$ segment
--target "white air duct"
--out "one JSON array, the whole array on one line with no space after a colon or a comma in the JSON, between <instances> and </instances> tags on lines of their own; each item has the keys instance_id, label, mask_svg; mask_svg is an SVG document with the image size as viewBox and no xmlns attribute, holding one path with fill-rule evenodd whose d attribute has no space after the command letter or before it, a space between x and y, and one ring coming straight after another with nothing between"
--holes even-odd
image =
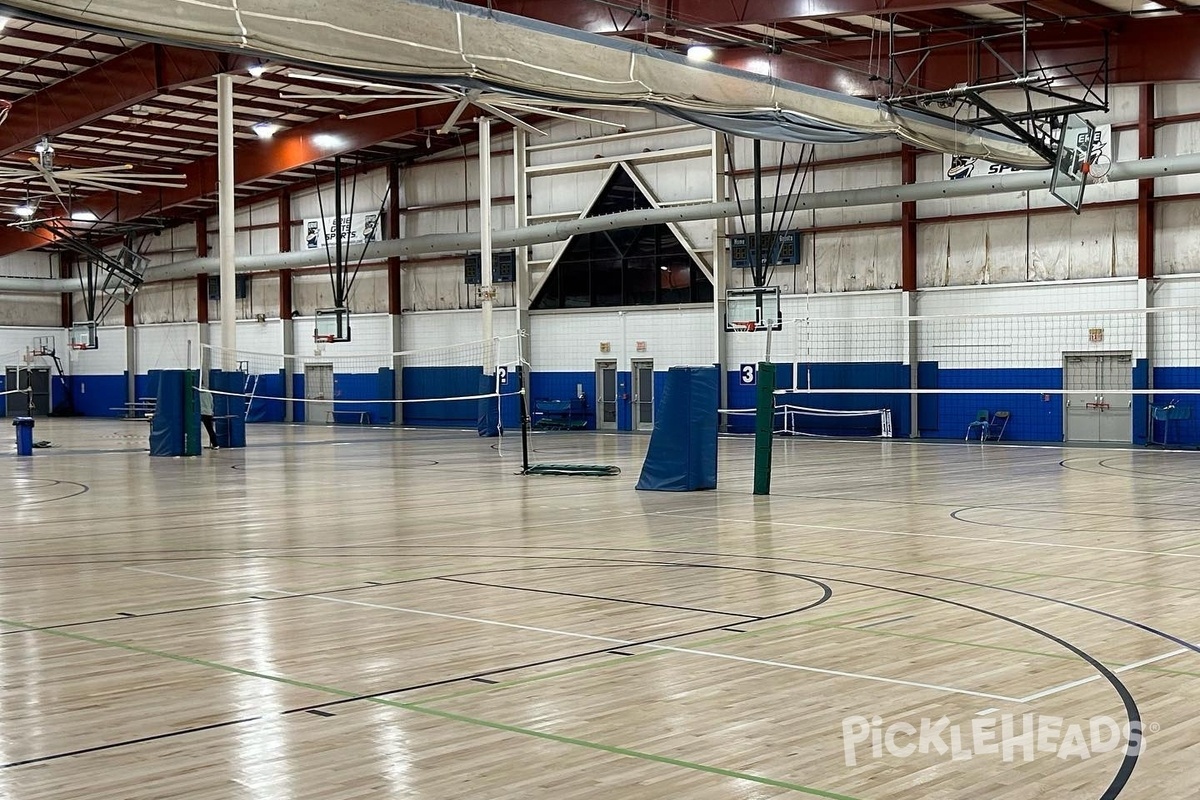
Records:
<instances>
[{"instance_id":1,"label":"white air duct","mask_svg":"<svg viewBox=\"0 0 1200 800\"><path fill-rule=\"evenodd\" d=\"M800 210L873 205L1049 189L1051 171L1037 171L914 184L765 198L762 206L766 213L788 206ZM540 224L492 232L493 248L501 249L560 241L576 235L646 225L734 217L743 213L736 202L721 202L624 212L598 217ZM367 261L396 257L459 252L480 248L479 232L448 234L434 234L381 241L350 247L347 260L357 261L365 248ZM1111 182L1200 173L1200 153L1114 164L1107 178ZM237 257L236 270L242 272L325 266L329 263L323 250ZM54 293L79 290L77 279L0 278L0 292ZM218 268L218 258L199 258L147 270L147 281L187 278L202 272L213 273Z\"/></svg>"}]
</instances>

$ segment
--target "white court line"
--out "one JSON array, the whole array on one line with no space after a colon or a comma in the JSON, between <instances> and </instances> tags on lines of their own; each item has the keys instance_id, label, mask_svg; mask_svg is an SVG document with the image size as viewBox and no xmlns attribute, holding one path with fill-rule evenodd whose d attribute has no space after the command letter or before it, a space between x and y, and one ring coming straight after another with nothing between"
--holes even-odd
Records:
<instances>
[{"instance_id":1,"label":"white court line","mask_svg":"<svg viewBox=\"0 0 1200 800\"><path fill-rule=\"evenodd\" d=\"M1044 690L1020 699L1020 703L1026 703L1102 679L1104 676L1098 674L1087 678L1074 681ZM1112 670L1115 675L1190 652L1187 648L1181 648L1170 652L1119 667Z\"/></svg>"},{"instance_id":2,"label":"white court line","mask_svg":"<svg viewBox=\"0 0 1200 800\"><path fill-rule=\"evenodd\" d=\"M247 591L271 591L286 595L294 595L301 599L311 599L350 605L495 626L546 634L591 640L619 646L639 646L659 650L703 656L827 675L852 678L948 693L968 695L1006 702L1021 702L1015 698L963 689L856 673L838 671L739 656L711 651L652 644L639 644L635 641L559 630L446 613L420 610L331 597L318 594L299 595L290 591L260 587L237 587ZM132 567L124 567L128 569L182 579L225 585L233 587L238 585L225 581L220 581Z\"/></svg>"},{"instance_id":3,"label":"white court line","mask_svg":"<svg viewBox=\"0 0 1200 800\"><path fill-rule=\"evenodd\" d=\"M262 587L252 587L248 588L243 585L227 581L217 580L177 574L168 572L138 567L125 566L123 569L143 573L174 578L201 582L205 583L225 586L244 591L248 590L251 591L266 590Z\"/></svg>"},{"instance_id":4,"label":"white court line","mask_svg":"<svg viewBox=\"0 0 1200 800\"><path fill-rule=\"evenodd\" d=\"M558 630L445 613L420 610L318 595L304 595L305 599L314 599L384 610L511 628L534 632L599 641L620 646L639 646L651 649L689 654L835 676L853 678L949 693L962 694L1009 702L1019 702L1015 698L963 689L856 673L838 671L739 656L711 651L654 644L640 644L635 641Z\"/></svg>"},{"instance_id":5,"label":"white court line","mask_svg":"<svg viewBox=\"0 0 1200 800\"><path fill-rule=\"evenodd\" d=\"M1193 559L1200 559L1200 554L1188 554L1163 551L1150 551L1122 548L1113 548L1027 540L1001 539L994 539L945 534L920 533L809 524L756 519L752 520L701 516L668 511L652 512L662 516L709 521L732 523L744 526L762 524L795 528L806 528L831 531L875 534L880 535L959 540L985 543L995 545L1019 545L1154 556ZM715 556L721 554L709 554Z\"/></svg>"},{"instance_id":6,"label":"white court line","mask_svg":"<svg viewBox=\"0 0 1200 800\"><path fill-rule=\"evenodd\" d=\"M1024 704L1103 679L1103 675L1098 674L1052 687L1020 699L1016 702ZM1119 674L1191 652L1188 648L1180 648L1173 651L1122 666L1111 670L1115 674ZM996 708L990 708L976 713L980 716L986 716L1000 710Z\"/></svg>"}]
</instances>

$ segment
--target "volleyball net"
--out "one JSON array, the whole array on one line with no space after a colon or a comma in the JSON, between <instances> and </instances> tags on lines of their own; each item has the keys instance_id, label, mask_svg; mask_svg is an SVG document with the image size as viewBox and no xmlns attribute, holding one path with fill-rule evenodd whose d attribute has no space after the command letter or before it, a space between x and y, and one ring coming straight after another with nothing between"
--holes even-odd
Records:
<instances>
[{"instance_id":1,"label":"volleyball net","mask_svg":"<svg viewBox=\"0 0 1200 800\"><path fill-rule=\"evenodd\" d=\"M396 424L437 427L474 427L492 413L500 427L515 427L521 418L518 399L522 391L520 334L409 351L381 353L355 352L349 343L315 343L302 354L277 354L225 349L211 345L201 345L200 389L218 400L226 397L237 401L237 408L225 410L241 415L249 422L296 421L371 424Z\"/></svg>"},{"instance_id":2,"label":"volleyball net","mask_svg":"<svg viewBox=\"0 0 1200 800\"><path fill-rule=\"evenodd\" d=\"M1186 407L1200 403L1200 306L1174 306L1144 309L1115 308L1080 311L1033 311L1016 314L968 314L913 316L812 314L784 319L781 329L733 333L726 341L731 382L722 421L731 432L748 432L754 428L755 366L765 361L775 365L775 432L797 435L886 436L890 426L894 435L961 438L969 423L1003 410L1011 421L1007 436L1040 441L1093 438L1097 441L1137 441L1147 439L1170 407L1179 436L1200 440L1199 414L1186 414Z\"/></svg>"}]
</instances>

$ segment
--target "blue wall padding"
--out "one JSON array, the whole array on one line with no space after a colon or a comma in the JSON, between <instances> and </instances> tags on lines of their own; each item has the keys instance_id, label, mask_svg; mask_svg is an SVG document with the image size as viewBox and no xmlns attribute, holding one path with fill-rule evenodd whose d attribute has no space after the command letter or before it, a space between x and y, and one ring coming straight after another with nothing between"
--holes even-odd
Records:
<instances>
[{"instance_id":1,"label":"blue wall padding","mask_svg":"<svg viewBox=\"0 0 1200 800\"><path fill-rule=\"evenodd\" d=\"M218 445L223 448L238 448L245 447L245 432L246 398L242 393L245 389L245 375L238 371L211 370L209 386L216 392L213 396L214 421Z\"/></svg>"},{"instance_id":2,"label":"blue wall padding","mask_svg":"<svg viewBox=\"0 0 1200 800\"><path fill-rule=\"evenodd\" d=\"M596 429L595 407L596 389L595 372L580 372L532 372L529 376L529 384L530 410L536 409L536 400L557 400L564 401L576 398L579 387L582 386L586 411L586 429ZM656 384L657 396L662 396ZM532 421L536 424L537 416Z\"/></svg>"},{"instance_id":3,"label":"blue wall padding","mask_svg":"<svg viewBox=\"0 0 1200 800\"><path fill-rule=\"evenodd\" d=\"M404 400L419 399L470 397L480 393L482 366L457 366L453 367L405 367L402 373ZM413 426L477 428L478 420L478 403L474 400L444 400L431 402L409 403L404 406L404 424ZM487 391L493 391L493 386L490 382Z\"/></svg>"},{"instance_id":4,"label":"blue wall padding","mask_svg":"<svg viewBox=\"0 0 1200 800\"><path fill-rule=\"evenodd\" d=\"M875 363L819 363L799 365L798 375L800 387L819 389L834 388L850 390L872 388L900 389L909 387L909 367L897 362ZM781 396L778 400L792 405L830 410L870 410L887 408L891 410L894 437L907 437L910 432L911 395L898 393L865 393L847 390L846 394L797 394ZM864 427L864 419L852 417L832 417L823 419L807 418L805 424L812 432L830 436L879 435L878 417L871 420L868 427ZM727 372L728 408L753 409L756 403L756 386L740 384L740 371ZM728 431L736 433L753 432L755 421L754 414L727 416ZM791 364L779 364L777 371L777 388L793 389Z\"/></svg>"},{"instance_id":5,"label":"blue wall padding","mask_svg":"<svg viewBox=\"0 0 1200 800\"><path fill-rule=\"evenodd\" d=\"M499 409L497 399L490 397L477 400L477 420L476 429L480 437L499 437ZM481 373L478 376L478 394L487 394L495 391L496 383L496 376Z\"/></svg>"},{"instance_id":6,"label":"blue wall padding","mask_svg":"<svg viewBox=\"0 0 1200 800\"><path fill-rule=\"evenodd\" d=\"M279 399L285 395L286 375L281 369L278 373L265 373L258 376L257 381L249 384L248 389L252 389L254 396L248 400L246 421L251 422L282 422L285 418L286 401Z\"/></svg>"},{"instance_id":7,"label":"blue wall padding","mask_svg":"<svg viewBox=\"0 0 1200 800\"><path fill-rule=\"evenodd\" d=\"M688 491L717 488L717 415L720 374L717 367L673 367L668 371L660 400L656 405L654 426L647 454L637 486L639 490L664 491Z\"/></svg>"},{"instance_id":8,"label":"blue wall padding","mask_svg":"<svg viewBox=\"0 0 1200 800\"><path fill-rule=\"evenodd\" d=\"M1154 371L1154 387L1156 392L1151 401L1154 405L1167 405L1173 403L1178 407L1189 409L1187 419L1174 419L1170 421L1168 444L1172 446L1193 447L1200 446L1200 395L1172 395L1171 389L1192 389L1200 384L1200 367L1156 367ZM1165 422L1155 422L1155 441L1162 442L1165 431ZM1138 418L1135 413L1135 426Z\"/></svg>"},{"instance_id":9,"label":"blue wall padding","mask_svg":"<svg viewBox=\"0 0 1200 800\"><path fill-rule=\"evenodd\" d=\"M389 424L394 421L394 405L389 401L394 399L394 371L390 368L382 368L370 373L334 373L334 410L338 412L366 412L369 416L369 421L374 424ZM335 421L359 423L358 418L348 415L340 416L335 414Z\"/></svg>"},{"instance_id":10,"label":"blue wall padding","mask_svg":"<svg viewBox=\"0 0 1200 800\"><path fill-rule=\"evenodd\" d=\"M151 371L149 376L150 382L156 389L156 407L150 430L150 455L158 457L173 457L185 455L185 439L184 394L186 390L185 372L181 370Z\"/></svg>"},{"instance_id":11,"label":"blue wall padding","mask_svg":"<svg viewBox=\"0 0 1200 800\"><path fill-rule=\"evenodd\" d=\"M1149 416L1149 400L1146 394L1132 396L1132 439L1135 444L1147 444L1147 427ZM1148 360L1143 358L1135 361L1132 377L1132 388L1144 390L1149 389L1149 365Z\"/></svg>"},{"instance_id":12,"label":"blue wall padding","mask_svg":"<svg viewBox=\"0 0 1200 800\"><path fill-rule=\"evenodd\" d=\"M74 378L74 403L76 412L84 416L105 417L121 417L124 413L124 405L127 401L127 376L123 375L79 375Z\"/></svg>"}]
</instances>

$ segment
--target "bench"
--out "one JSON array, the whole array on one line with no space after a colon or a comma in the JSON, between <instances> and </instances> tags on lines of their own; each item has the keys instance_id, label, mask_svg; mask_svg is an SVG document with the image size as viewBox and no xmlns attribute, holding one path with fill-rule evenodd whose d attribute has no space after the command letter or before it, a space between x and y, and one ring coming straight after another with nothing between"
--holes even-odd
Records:
<instances>
[{"instance_id":1,"label":"bench","mask_svg":"<svg viewBox=\"0 0 1200 800\"><path fill-rule=\"evenodd\" d=\"M366 411L348 410L326 410L326 424L332 423L336 423L338 415L348 416L351 418L357 418L360 425L366 425L371 423L370 412Z\"/></svg>"},{"instance_id":2,"label":"bench","mask_svg":"<svg viewBox=\"0 0 1200 800\"><path fill-rule=\"evenodd\" d=\"M111 407L110 410L122 412L123 419L139 419L152 417L156 408L156 399L142 398L135 401L129 401L117 407Z\"/></svg>"}]
</instances>

